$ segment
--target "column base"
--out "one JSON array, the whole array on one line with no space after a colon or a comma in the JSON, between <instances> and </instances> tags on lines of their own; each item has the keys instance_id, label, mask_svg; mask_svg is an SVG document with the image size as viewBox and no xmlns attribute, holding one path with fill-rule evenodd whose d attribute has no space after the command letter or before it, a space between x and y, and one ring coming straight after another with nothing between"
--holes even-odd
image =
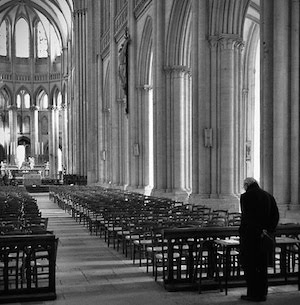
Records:
<instances>
[{"instance_id":1,"label":"column base","mask_svg":"<svg viewBox=\"0 0 300 305\"><path fill-rule=\"evenodd\" d=\"M213 194L191 194L189 198L189 203L192 204L204 205L213 209L226 209L230 212L239 212L240 210L240 202L239 197L233 194L219 194L221 195Z\"/></svg>"},{"instance_id":2,"label":"column base","mask_svg":"<svg viewBox=\"0 0 300 305\"><path fill-rule=\"evenodd\" d=\"M185 190L178 189L171 191L171 190L157 189L153 189L151 193L152 196L156 197L165 198L169 198L173 200L183 202L188 204L189 192Z\"/></svg>"},{"instance_id":3,"label":"column base","mask_svg":"<svg viewBox=\"0 0 300 305\"><path fill-rule=\"evenodd\" d=\"M300 215L300 205L298 204L278 204L278 208L280 213L280 217L279 222L282 223L299 223Z\"/></svg>"},{"instance_id":4,"label":"column base","mask_svg":"<svg viewBox=\"0 0 300 305\"><path fill-rule=\"evenodd\" d=\"M139 186L135 187L131 186L128 186L127 190L131 192L133 192L141 194L148 196L150 196L152 191L153 187L148 185L149 186Z\"/></svg>"}]
</instances>

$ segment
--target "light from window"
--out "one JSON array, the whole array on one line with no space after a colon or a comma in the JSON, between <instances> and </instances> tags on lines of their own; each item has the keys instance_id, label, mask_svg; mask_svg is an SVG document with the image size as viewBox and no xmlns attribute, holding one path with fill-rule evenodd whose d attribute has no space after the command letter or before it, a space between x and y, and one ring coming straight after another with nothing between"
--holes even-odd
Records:
<instances>
[{"instance_id":1,"label":"light from window","mask_svg":"<svg viewBox=\"0 0 300 305\"><path fill-rule=\"evenodd\" d=\"M15 38L16 40L16 56L19 57L24 58L28 58L29 56L29 27L27 22L24 18L20 18L17 23L16 26Z\"/></svg>"},{"instance_id":2,"label":"light from window","mask_svg":"<svg viewBox=\"0 0 300 305\"><path fill-rule=\"evenodd\" d=\"M48 96L45 92L44 90L40 92L38 96L37 105L39 105L41 109L45 110L48 109L49 104L48 101Z\"/></svg>"},{"instance_id":3,"label":"light from window","mask_svg":"<svg viewBox=\"0 0 300 305\"><path fill-rule=\"evenodd\" d=\"M54 29L52 25L50 27L51 46L51 56L52 62L56 57L61 55L61 45L58 37L57 34Z\"/></svg>"},{"instance_id":4,"label":"light from window","mask_svg":"<svg viewBox=\"0 0 300 305\"><path fill-rule=\"evenodd\" d=\"M1 23L0 30L0 56L7 56L7 26L6 21L4 21Z\"/></svg>"},{"instance_id":5,"label":"light from window","mask_svg":"<svg viewBox=\"0 0 300 305\"><path fill-rule=\"evenodd\" d=\"M41 22L39 22L37 28L37 52L38 58L46 58L48 55L48 43L45 31L43 26Z\"/></svg>"},{"instance_id":6,"label":"light from window","mask_svg":"<svg viewBox=\"0 0 300 305\"><path fill-rule=\"evenodd\" d=\"M16 105L17 103L17 108L21 108L21 97L19 93L17 96Z\"/></svg>"},{"instance_id":7,"label":"light from window","mask_svg":"<svg viewBox=\"0 0 300 305\"><path fill-rule=\"evenodd\" d=\"M57 107L60 109L62 105L62 95L60 91L57 96Z\"/></svg>"},{"instance_id":8,"label":"light from window","mask_svg":"<svg viewBox=\"0 0 300 305\"><path fill-rule=\"evenodd\" d=\"M30 107L30 95L27 93L25 93L24 98L24 108L29 109Z\"/></svg>"},{"instance_id":9,"label":"light from window","mask_svg":"<svg viewBox=\"0 0 300 305\"><path fill-rule=\"evenodd\" d=\"M5 103L6 105L5 100L5 99L1 91L0 93L0 109L4 109L5 107Z\"/></svg>"}]
</instances>

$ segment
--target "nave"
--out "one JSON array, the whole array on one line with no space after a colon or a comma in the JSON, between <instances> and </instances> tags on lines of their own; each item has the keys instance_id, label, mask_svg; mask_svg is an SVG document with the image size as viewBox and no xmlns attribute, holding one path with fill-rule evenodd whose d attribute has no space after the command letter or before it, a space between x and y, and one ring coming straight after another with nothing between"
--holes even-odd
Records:
<instances>
[{"instance_id":1,"label":"nave","mask_svg":"<svg viewBox=\"0 0 300 305\"><path fill-rule=\"evenodd\" d=\"M155 283L154 278L146 272L144 267L134 266L131 260L127 259L120 253L113 249L108 247L104 240L95 235L91 236L87 228L78 223L48 198L48 194L34 194L43 216L49 218L48 230L52 230L59 239L57 258L56 286L57 300L51 301L22 303L27 305L42 304L56 305L60 304L85 305L99 304L112 305L141 304L145 305L160 304L168 305L179 304L243 304L248 303L239 299L241 294L245 293L245 288L238 288L230 289L227 296L218 291L205 291L200 295L195 291L167 292L160 281ZM296 285L269 287L269 296L266 304L300 304L300 295Z\"/></svg>"}]
</instances>

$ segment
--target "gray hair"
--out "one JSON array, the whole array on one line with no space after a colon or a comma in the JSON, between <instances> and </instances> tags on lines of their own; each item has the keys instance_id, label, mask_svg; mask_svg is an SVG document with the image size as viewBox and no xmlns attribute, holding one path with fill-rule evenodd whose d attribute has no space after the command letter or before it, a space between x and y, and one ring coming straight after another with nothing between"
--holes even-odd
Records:
<instances>
[{"instance_id":1,"label":"gray hair","mask_svg":"<svg viewBox=\"0 0 300 305\"><path fill-rule=\"evenodd\" d=\"M248 177L244 179L244 189L247 190L247 188L251 185L255 184L259 185L258 184L257 180L252 177Z\"/></svg>"}]
</instances>

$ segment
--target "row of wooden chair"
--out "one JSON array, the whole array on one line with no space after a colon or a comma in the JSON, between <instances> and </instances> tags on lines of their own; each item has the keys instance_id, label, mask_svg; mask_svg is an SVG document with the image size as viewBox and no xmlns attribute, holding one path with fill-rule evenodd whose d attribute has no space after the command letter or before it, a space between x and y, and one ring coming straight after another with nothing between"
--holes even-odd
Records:
<instances>
[{"instance_id":1,"label":"row of wooden chair","mask_svg":"<svg viewBox=\"0 0 300 305\"><path fill-rule=\"evenodd\" d=\"M29 195L25 190L17 187L10 187L3 187L0 192L0 234L3 235L11 234L9 235L24 234L41 233L47 230L48 220L47 218L43 218L37 204L36 200Z\"/></svg>"},{"instance_id":2,"label":"row of wooden chair","mask_svg":"<svg viewBox=\"0 0 300 305\"><path fill-rule=\"evenodd\" d=\"M152 273L156 281L160 273L164 279L168 256L168 245L162 237L162 230L167 228L184 227L200 227L233 226L239 225L240 213L231 213L226 210L214 210L206 206L198 205L189 205L163 198L157 198L116 190L86 187L67 187L57 186L51 188L49 195L60 207L69 212L76 221L85 225L89 228L90 232L104 238L108 245L123 253L128 258L132 259L134 265L137 260L140 266L145 262L147 273L152 267ZM177 251L173 254L174 263L178 277L198 277L203 275L210 276L208 269L211 252L204 240L182 240L176 242ZM193 251L194 262L189 262L190 252ZM190 270L195 270L192 275ZM193 268L190 264L196 264Z\"/></svg>"}]
</instances>

